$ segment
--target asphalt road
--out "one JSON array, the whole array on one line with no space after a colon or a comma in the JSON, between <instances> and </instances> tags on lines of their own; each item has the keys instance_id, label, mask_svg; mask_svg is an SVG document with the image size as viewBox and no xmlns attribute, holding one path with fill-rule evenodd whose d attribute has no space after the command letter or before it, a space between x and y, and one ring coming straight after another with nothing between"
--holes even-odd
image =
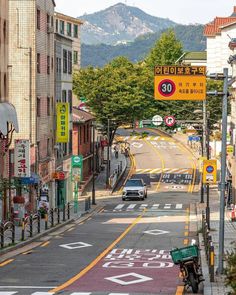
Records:
<instances>
[{"instance_id":1,"label":"asphalt road","mask_svg":"<svg viewBox=\"0 0 236 295\"><path fill-rule=\"evenodd\" d=\"M55 232L38 247L15 257L0 265L0 295L40 295L53 294L76 295L109 295L154 295L164 294L175 295L184 294L181 278L179 276L179 269L173 264L168 251L175 247L181 247L190 243L192 238L195 238L194 233L189 233L190 226L189 205L197 200L198 196L190 192L192 181L186 184L164 182L165 175L171 175L165 179L173 179L173 182L180 182L185 176L174 178L176 174L194 176L193 171L164 170L167 169L194 169L190 154L168 139L146 139L137 141L140 145L132 145L133 140L130 140L131 150L135 158L132 163L136 166L136 174L132 177L144 177L149 186L148 197L145 201L134 200L122 201L120 194L98 202L104 208L83 223L76 222L65 232ZM163 141L164 148L151 142L158 142L159 140ZM145 172L137 169L151 169L152 171ZM180 188L166 187L174 185L182 186ZM191 294L190 290L186 290L185 294ZM162 168L160 172L153 170Z\"/></svg>"}]
</instances>

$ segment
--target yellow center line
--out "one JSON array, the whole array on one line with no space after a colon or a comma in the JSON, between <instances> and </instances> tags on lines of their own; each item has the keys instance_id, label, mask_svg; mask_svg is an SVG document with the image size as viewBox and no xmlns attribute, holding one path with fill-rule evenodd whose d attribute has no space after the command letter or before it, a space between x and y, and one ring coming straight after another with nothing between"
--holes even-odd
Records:
<instances>
[{"instance_id":1,"label":"yellow center line","mask_svg":"<svg viewBox=\"0 0 236 295\"><path fill-rule=\"evenodd\" d=\"M146 211L145 209L144 209L141 215L140 215L135 219L131 225L129 225L125 231L108 247L98 256L86 267L79 273L69 280L63 284L49 291L49 293L53 293L58 292L64 289L72 284L87 273L90 270L104 257L124 238L139 221L143 216Z\"/></svg>"},{"instance_id":2,"label":"yellow center line","mask_svg":"<svg viewBox=\"0 0 236 295\"><path fill-rule=\"evenodd\" d=\"M182 295L184 291L184 286L178 286L176 292L176 294L174 295Z\"/></svg>"},{"instance_id":3,"label":"yellow center line","mask_svg":"<svg viewBox=\"0 0 236 295\"><path fill-rule=\"evenodd\" d=\"M11 259L7 260L1 263L0 266L1 267L6 265L12 262L13 260L14 262L14 259Z\"/></svg>"},{"instance_id":4,"label":"yellow center line","mask_svg":"<svg viewBox=\"0 0 236 295\"><path fill-rule=\"evenodd\" d=\"M39 247L45 247L49 245L50 241L48 241L44 243Z\"/></svg>"},{"instance_id":5,"label":"yellow center line","mask_svg":"<svg viewBox=\"0 0 236 295\"><path fill-rule=\"evenodd\" d=\"M159 188L161 183L161 181L163 177L165 167L164 160L164 159L161 154L151 143L146 140L144 140L153 150L158 156L160 158L161 162L162 168L161 167L162 171L161 174L160 179L156 188L156 192Z\"/></svg>"}]
</instances>

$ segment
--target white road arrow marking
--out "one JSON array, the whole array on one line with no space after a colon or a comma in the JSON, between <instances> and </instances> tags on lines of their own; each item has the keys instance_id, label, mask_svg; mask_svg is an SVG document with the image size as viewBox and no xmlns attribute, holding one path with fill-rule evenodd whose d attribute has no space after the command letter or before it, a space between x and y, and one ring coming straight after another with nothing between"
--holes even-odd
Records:
<instances>
[{"instance_id":1,"label":"white road arrow marking","mask_svg":"<svg viewBox=\"0 0 236 295\"><path fill-rule=\"evenodd\" d=\"M152 280L153 280L152 278L135 273L129 273L125 274L117 276L106 278L105 279L124 286L134 284L145 282ZM137 278L137 279L129 281L125 281L120 278L127 278L125 277L129 278L132 277Z\"/></svg>"},{"instance_id":2,"label":"white road arrow marking","mask_svg":"<svg viewBox=\"0 0 236 295\"><path fill-rule=\"evenodd\" d=\"M167 234L170 232L156 229L154 230L144 231L144 233L154 235L158 235Z\"/></svg>"},{"instance_id":3,"label":"white road arrow marking","mask_svg":"<svg viewBox=\"0 0 236 295\"><path fill-rule=\"evenodd\" d=\"M82 242L76 242L74 243L59 245L60 247L65 248L71 250L83 248L92 246L92 245Z\"/></svg>"}]
</instances>

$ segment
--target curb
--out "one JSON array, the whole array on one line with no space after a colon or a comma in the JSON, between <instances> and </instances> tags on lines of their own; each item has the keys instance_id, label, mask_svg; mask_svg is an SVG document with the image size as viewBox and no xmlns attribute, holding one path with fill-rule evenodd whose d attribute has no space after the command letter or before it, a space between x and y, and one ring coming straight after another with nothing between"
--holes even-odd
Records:
<instances>
[{"instance_id":1,"label":"curb","mask_svg":"<svg viewBox=\"0 0 236 295\"><path fill-rule=\"evenodd\" d=\"M68 225L72 223L81 219L80 223L81 222L85 221L87 219L92 215L98 212L102 207L97 205L89 212L80 213L82 214L77 218L72 218L45 231L34 236L35 237L30 238L25 241L20 242L13 246L11 246L2 250L0 250L0 262L2 262L6 260L6 258L1 258L1 256L5 256L4 255L9 253L8 258L15 256L24 252L24 250L20 251L16 251L20 253L12 253L12 256L10 252L14 252L19 249L31 244L37 240L43 237L64 227L65 227L63 232L64 232L69 228L65 226ZM38 245L32 245L28 250L32 249L36 247L45 241L40 242L36 244ZM87 215L89 216L84 216Z\"/></svg>"}]
</instances>

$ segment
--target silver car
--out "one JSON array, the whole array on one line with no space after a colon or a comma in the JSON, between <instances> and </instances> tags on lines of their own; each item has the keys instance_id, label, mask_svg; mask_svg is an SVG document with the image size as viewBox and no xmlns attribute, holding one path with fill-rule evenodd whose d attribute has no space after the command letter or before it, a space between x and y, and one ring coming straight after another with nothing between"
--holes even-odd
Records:
<instances>
[{"instance_id":1,"label":"silver car","mask_svg":"<svg viewBox=\"0 0 236 295\"><path fill-rule=\"evenodd\" d=\"M142 200L144 200L147 196L147 189L146 185L143 180L144 179L129 179L126 183L123 189L122 198L122 200L124 200L132 198L138 198Z\"/></svg>"}]
</instances>

